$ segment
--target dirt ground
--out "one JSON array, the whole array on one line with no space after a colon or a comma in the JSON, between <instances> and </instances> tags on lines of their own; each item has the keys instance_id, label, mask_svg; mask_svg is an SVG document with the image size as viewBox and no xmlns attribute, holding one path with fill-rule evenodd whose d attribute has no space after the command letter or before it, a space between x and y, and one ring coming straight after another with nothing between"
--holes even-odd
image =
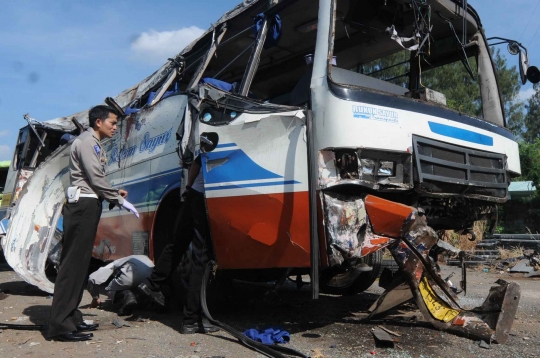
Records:
<instances>
[{"instance_id":1,"label":"dirt ground","mask_svg":"<svg viewBox=\"0 0 540 358\"><path fill-rule=\"evenodd\" d=\"M489 350L479 347L478 342L441 332L430 327L421 321L390 321L365 324L362 320L367 309L382 291L376 282L366 293L343 297L323 294L318 301L311 301L309 285L298 290L294 283L287 283L277 295L264 295L269 286L235 282L230 299L214 317L241 331L250 328L280 327L292 333L288 346L312 357L370 357L374 356L393 357L540 357L540 319L538 312L540 297L540 280L504 273L487 273L478 270L468 272L469 289L463 301L473 306L482 302L493 282L500 278L520 282L522 297L509 341L503 345L492 344ZM111 303L107 301L101 309L89 309L90 297L86 292L81 306L86 319L101 324L91 342L69 343L46 341L39 331L4 330L0 334L0 357L157 357L261 357L263 356L242 346L226 333L183 335L179 333L181 321L181 310L178 306L166 314L149 311L135 311L133 316L124 318L132 327L117 328L111 323L118 318ZM0 323L46 324L51 302L50 296L27 284L5 264L0 266L0 291L9 293L0 297ZM402 335L395 348L376 348L370 329L380 324ZM442 267L445 273L455 272L457 277L460 273L458 267ZM411 303L402 310L409 315L417 312Z\"/></svg>"}]
</instances>

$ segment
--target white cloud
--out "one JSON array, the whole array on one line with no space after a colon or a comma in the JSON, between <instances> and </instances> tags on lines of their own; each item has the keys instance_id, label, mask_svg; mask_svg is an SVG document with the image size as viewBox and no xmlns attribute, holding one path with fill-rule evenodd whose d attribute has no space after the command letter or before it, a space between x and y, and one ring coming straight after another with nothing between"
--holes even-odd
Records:
<instances>
[{"instance_id":1,"label":"white cloud","mask_svg":"<svg viewBox=\"0 0 540 358\"><path fill-rule=\"evenodd\" d=\"M518 95L518 99L521 101L527 101L535 92L534 88L531 87L520 91Z\"/></svg>"},{"instance_id":2,"label":"white cloud","mask_svg":"<svg viewBox=\"0 0 540 358\"><path fill-rule=\"evenodd\" d=\"M9 136L10 132L9 130L0 130L0 139L1 137L5 137Z\"/></svg>"},{"instance_id":3,"label":"white cloud","mask_svg":"<svg viewBox=\"0 0 540 358\"><path fill-rule=\"evenodd\" d=\"M13 152L11 148L9 146L5 145L0 145L0 161L6 160L10 160L10 159L12 156Z\"/></svg>"},{"instance_id":4,"label":"white cloud","mask_svg":"<svg viewBox=\"0 0 540 358\"><path fill-rule=\"evenodd\" d=\"M153 29L148 32L144 32L132 42L131 47L132 52L139 58L143 59L148 62L155 64L161 64L165 63L166 59L177 54L190 43L204 33L204 30L195 26L191 26L172 31L165 31L159 32Z\"/></svg>"}]
</instances>

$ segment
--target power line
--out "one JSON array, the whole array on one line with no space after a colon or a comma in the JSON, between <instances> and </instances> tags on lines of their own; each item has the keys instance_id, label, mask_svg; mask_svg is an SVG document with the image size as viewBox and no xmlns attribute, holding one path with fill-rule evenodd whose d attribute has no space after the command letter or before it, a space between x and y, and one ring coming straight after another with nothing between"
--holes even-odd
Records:
<instances>
[{"instance_id":1,"label":"power line","mask_svg":"<svg viewBox=\"0 0 540 358\"><path fill-rule=\"evenodd\" d=\"M532 18L532 17L536 11L537 8L540 2L540 0L538 0L534 10L531 14L527 23L523 30L521 35L518 41L519 42L520 42L523 35L530 22L530 21Z\"/></svg>"}]
</instances>

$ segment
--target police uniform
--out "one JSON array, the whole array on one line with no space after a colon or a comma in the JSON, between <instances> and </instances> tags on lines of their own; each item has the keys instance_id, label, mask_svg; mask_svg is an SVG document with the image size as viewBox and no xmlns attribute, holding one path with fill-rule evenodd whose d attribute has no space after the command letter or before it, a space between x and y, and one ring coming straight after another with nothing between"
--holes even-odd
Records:
<instances>
[{"instance_id":1,"label":"police uniform","mask_svg":"<svg viewBox=\"0 0 540 358\"><path fill-rule=\"evenodd\" d=\"M119 205L123 204L124 200L117 189L113 189L106 179L105 170L107 159L98 137L93 128L89 128L72 142L70 154L70 178L71 186L78 186L80 190L79 200L75 203L65 203L63 210L63 232L62 249L59 270L56 280L47 336L50 338L77 331L77 325L83 324L82 314L78 309L84 290L86 277L89 266L98 225L101 216L103 200Z\"/></svg>"}]
</instances>

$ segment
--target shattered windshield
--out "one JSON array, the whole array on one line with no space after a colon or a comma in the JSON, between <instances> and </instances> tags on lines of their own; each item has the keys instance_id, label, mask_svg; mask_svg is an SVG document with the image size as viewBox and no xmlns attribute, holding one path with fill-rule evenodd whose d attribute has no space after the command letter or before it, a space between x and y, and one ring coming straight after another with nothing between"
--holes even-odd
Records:
<instances>
[{"instance_id":1,"label":"shattered windshield","mask_svg":"<svg viewBox=\"0 0 540 358\"><path fill-rule=\"evenodd\" d=\"M414 0L406 1L398 1L336 0L335 31L333 55L335 63L330 73L331 78L335 83L366 88L373 90L432 102L475 117L483 117L481 89L479 84L477 58L480 47L475 40L477 36L477 25L471 20L464 22L462 17L456 17L452 10L446 7L451 2Z\"/></svg>"}]
</instances>

